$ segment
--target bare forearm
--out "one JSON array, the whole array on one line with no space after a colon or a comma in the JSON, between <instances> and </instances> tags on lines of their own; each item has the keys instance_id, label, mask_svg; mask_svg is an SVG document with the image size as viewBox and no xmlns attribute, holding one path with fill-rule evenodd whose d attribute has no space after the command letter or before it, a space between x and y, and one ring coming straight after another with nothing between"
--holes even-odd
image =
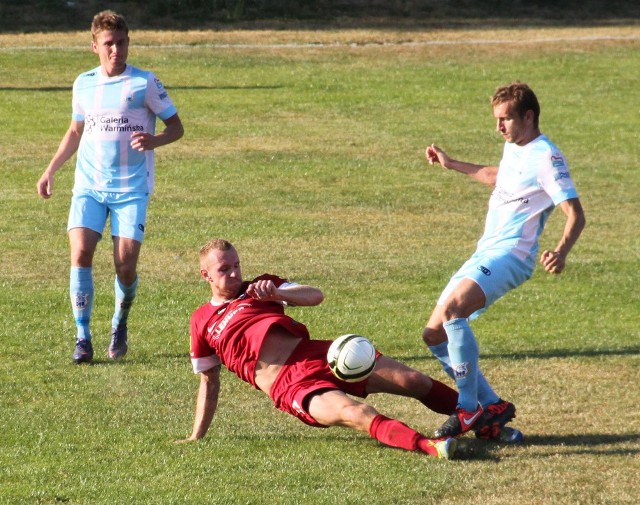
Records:
<instances>
[{"instance_id":1,"label":"bare forearm","mask_svg":"<svg viewBox=\"0 0 640 505\"><path fill-rule=\"evenodd\" d=\"M76 152L79 146L82 134L82 130L77 128L71 127L67 131L62 139L56 152L50 162L46 170L52 174L53 174Z\"/></svg>"},{"instance_id":2,"label":"bare forearm","mask_svg":"<svg viewBox=\"0 0 640 505\"><path fill-rule=\"evenodd\" d=\"M217 371L209 376L202 375L196 402L196 409L192 433L189 439L194 440L203 438L207 433L212 421L217 408L219 389L219 367L217 367Z\"/></svg>"},{"instance_id":3,"label":"bare forearm","mask_svg":"<svg viewBox=\"0 0 640 505\"><path fill-rule=\"evenodd\" d=\"M445 168L459 172L468 175L482 183L492 186L495 186L498 171L498 167L479 165L461 161L449 159Z\"/></svg>"},{"instance_id":4,"label":"bare forearm","mask_svg":"<svg viewBox=\"0 0 640 505\"><path fill-rule=\"evenodd\" d=\"M548 273L559 274L564 270L567 256L579 237L586 224L586 219L580 201L576 198L561 203L560 207L567 217L562 236L560 240L553 251L545 250L541 253L540 262Z\"/></svg>"},{"instance_id":5,"label":"bare forearm","mask_svg":"<svg viewBox=\"0 0 640 505\"><path fill-rule=\"evenodd\" d=\"M290 305L303 306L313 306L322 303L324 296L321 290L312 286L302 285L282 289L278 289L283 301Z\"/></svg>"},{"instance_id":6,"label":"bare forearm","mask_svg":"<svg viewBox=\"0 0 640 505\"><path fill-rule=\"evenodd\" d=\"M566 257L579 238L586 224L586 219L579 201L577 199L566 209L567 218L562 236L555 249L559 253Z\"/></svg>"},{"instance_id":7,"label":"bare forearm","mask_svg":"<svg viewBox=\"0 0 640 505\"><path fill-rule=\"evenodd\" d=\"M184 128L177 114L165 122L165 129L156 135L155 134L154 147L158 147L166 145L176 141L184 135Z\"/></svg>"},{"instance_id":8,"label":"bare forearm","mask_svg":"<svg viewBox=\"0 0 640 505\"><path fill-rule=\"evenodd\" d=\"M306 285L297 285L285 287L276 287L272 280L264 279L255 281L247 287L247 294L257 300L283 302L293 306L311 306L320 304L324 298L322 291L320 289Z\"/></svg>"}]
</instances>

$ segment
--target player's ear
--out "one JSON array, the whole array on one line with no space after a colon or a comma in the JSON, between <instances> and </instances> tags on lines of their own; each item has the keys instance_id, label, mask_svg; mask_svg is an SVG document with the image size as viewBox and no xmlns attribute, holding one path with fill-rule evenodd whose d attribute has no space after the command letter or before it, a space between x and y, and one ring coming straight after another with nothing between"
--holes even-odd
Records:
<instances>
[{"instance_id":1,"label":"player's ear","mask_svg":"<svg viewBox=\"0 0 640 505\"><path fill-rule=\"evenodd\" d=\"M534 118L534 111L530 109L525 112L525 120L533 124Z\"/></svg>"},{"instance_id":2,"label":"player's ear","mask_svg":"<svg viewBox=\"0 0 640 505\"><path fill-rule=\"evenodd\" d=\"M200 272L201 276L204 280L208 281L210 280L208 272L206 269L201 269Z\"/></svg>"}]
</instances>

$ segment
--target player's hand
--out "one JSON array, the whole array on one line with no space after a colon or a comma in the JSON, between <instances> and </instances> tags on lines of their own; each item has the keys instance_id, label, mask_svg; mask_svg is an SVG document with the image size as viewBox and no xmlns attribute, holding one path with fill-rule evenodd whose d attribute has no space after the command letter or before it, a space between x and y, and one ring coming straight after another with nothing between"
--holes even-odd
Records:
<instances>
[{"instance_id":1,"label":"player's hand","mask_svg":"<svg viewBox=\"0 0 640 505\"><path fill-rule=\"evenodd\" d=\"M446 168L449 158L446 153L434 144L432 144L426 148L425 155L428 163L432 165L438 163Z\"/></svg>"},{"instance_id":2,"label":"player's hand","mask_svg":"<svg viewBox=\"0 0 640 505\"><path fill-rule=\"evenodd\" d=\"M53 192L53 175L46 171L45 171L38 181L37 184L37 190L39 195L43 198L47 199L51 197Z\"/></svg>"},{"instance_id":3,"label":"player's hand","mask_svg":"<svg viewBox=\"0 0 640 505\"><path fill-rule=\"evenodd\" d=\"M564 270L565 264L565 257L559 252L555 251L551 251L545 250L541 255L540 259L540 263L544 266L545 271L549 273L560 274Z\"/></svg>"},{"instance_id":4,"label":"player's hand","mask_svg":"<svg viewBox=\"0 0 640 505\"><path fill-rule=\"evenodd\" d=\"M175 441L174 443L179 444L181 444L196 441L197 439L192 436L191 437L184 439L180 439Z\"/></svg>"},{"instance_id":5,"label":"player's hand","mask_svg":"<svg viewBox=\"0 0 640 505\"><path fill-rule=\"evenodd\" d=\"M259 280L251 284L247 288L246 293L254 299L262 301L281 301L282 299L279 294L279 290L271 280L266 280Z\"/></svg>"},{"instance_id":6,"label":"player's hand","mask_svg":"<svg viewBox=\"0 0 640 505\"><path fill-rule=\"evenodd\" d=\"M155 147L155 136L150 134L146 132L134 132L131 136L130 144L133 149L141 152L148 150L153 150Z\"/></svg>"}]
</instances>

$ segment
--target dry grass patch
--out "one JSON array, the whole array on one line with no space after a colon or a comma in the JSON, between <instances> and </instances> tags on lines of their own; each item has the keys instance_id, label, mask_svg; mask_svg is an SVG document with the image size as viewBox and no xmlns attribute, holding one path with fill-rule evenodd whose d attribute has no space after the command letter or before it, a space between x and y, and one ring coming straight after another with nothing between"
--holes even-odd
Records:
<instances>
[{"instance_id":1,"label":"dry grass patch","mask_svg":"<svg viewBox=\"0 0 640 505\"><path fill-rule=\"evenodd\" d=\"M628 26L500 29L477 27L473 30L461 30L424 28L374 29L307 30L303 29L263 30L193 30L179 31L131 30L132 42L137 45L178 45L197 46L204 45L259 46L282 45L334 45L433 44L494 44L504 42L526 44L563 41L575 44L597 39L601 41L612 40L624 40L637 41L640 37L640 27L635 25ZM0 46L5 49L20 47L65 48L89 47L90 35L88 31L72 32L13 34L0 34Z\"/></svg>"}]
</instances>

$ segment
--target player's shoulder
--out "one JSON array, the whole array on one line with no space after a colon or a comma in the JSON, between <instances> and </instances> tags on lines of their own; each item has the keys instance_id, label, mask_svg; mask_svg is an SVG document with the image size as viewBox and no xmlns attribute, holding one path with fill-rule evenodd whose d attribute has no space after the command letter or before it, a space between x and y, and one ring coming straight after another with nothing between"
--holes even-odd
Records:
<instances>
[{"instance_id":1,"label":"player's shoulder","mask_svg":"<svg viewBox=\"0 0 640 505\"><path fill-rule=\"evenodd\" d=\"M140 68L130 64L127 64L129 70L132 77L143 77L147 78L154 75L153 71L145 69Z\"/></svg>"},{"instance_id":2,"label":"player's shoulder","mask_svg":"<svg viewBox=\"0 0 640 505\"><path fill-rule=\"evenodd\" d=\"M210 313L214 311L214 307L209 300L208 302L204 303L192 312L191 321L193 322L208 318Z\"/></svg>"},{"instance_id":3,"label":"player's shoulder","mask_svg":"<svg viewBox=\"0 0 640 505\"><path fill-rule=\"evenodd\" d=\"M542 134L534 140L531 144L531 148L541 153L562 154L559 148L558 148L546 135Z\"/></svg>"},{"instance_id":4,"label":"player's shoulder","mask_svg":"<svg viewBox=\"0 0 640 505\"><path fill-rule=\"evenodd\" d=\"M95 79L99 76L100 68L101 67L97 67L90 70L83 72L77 76L76 81L90 80L94 80Z\"/></svg>"}]
</instances>

